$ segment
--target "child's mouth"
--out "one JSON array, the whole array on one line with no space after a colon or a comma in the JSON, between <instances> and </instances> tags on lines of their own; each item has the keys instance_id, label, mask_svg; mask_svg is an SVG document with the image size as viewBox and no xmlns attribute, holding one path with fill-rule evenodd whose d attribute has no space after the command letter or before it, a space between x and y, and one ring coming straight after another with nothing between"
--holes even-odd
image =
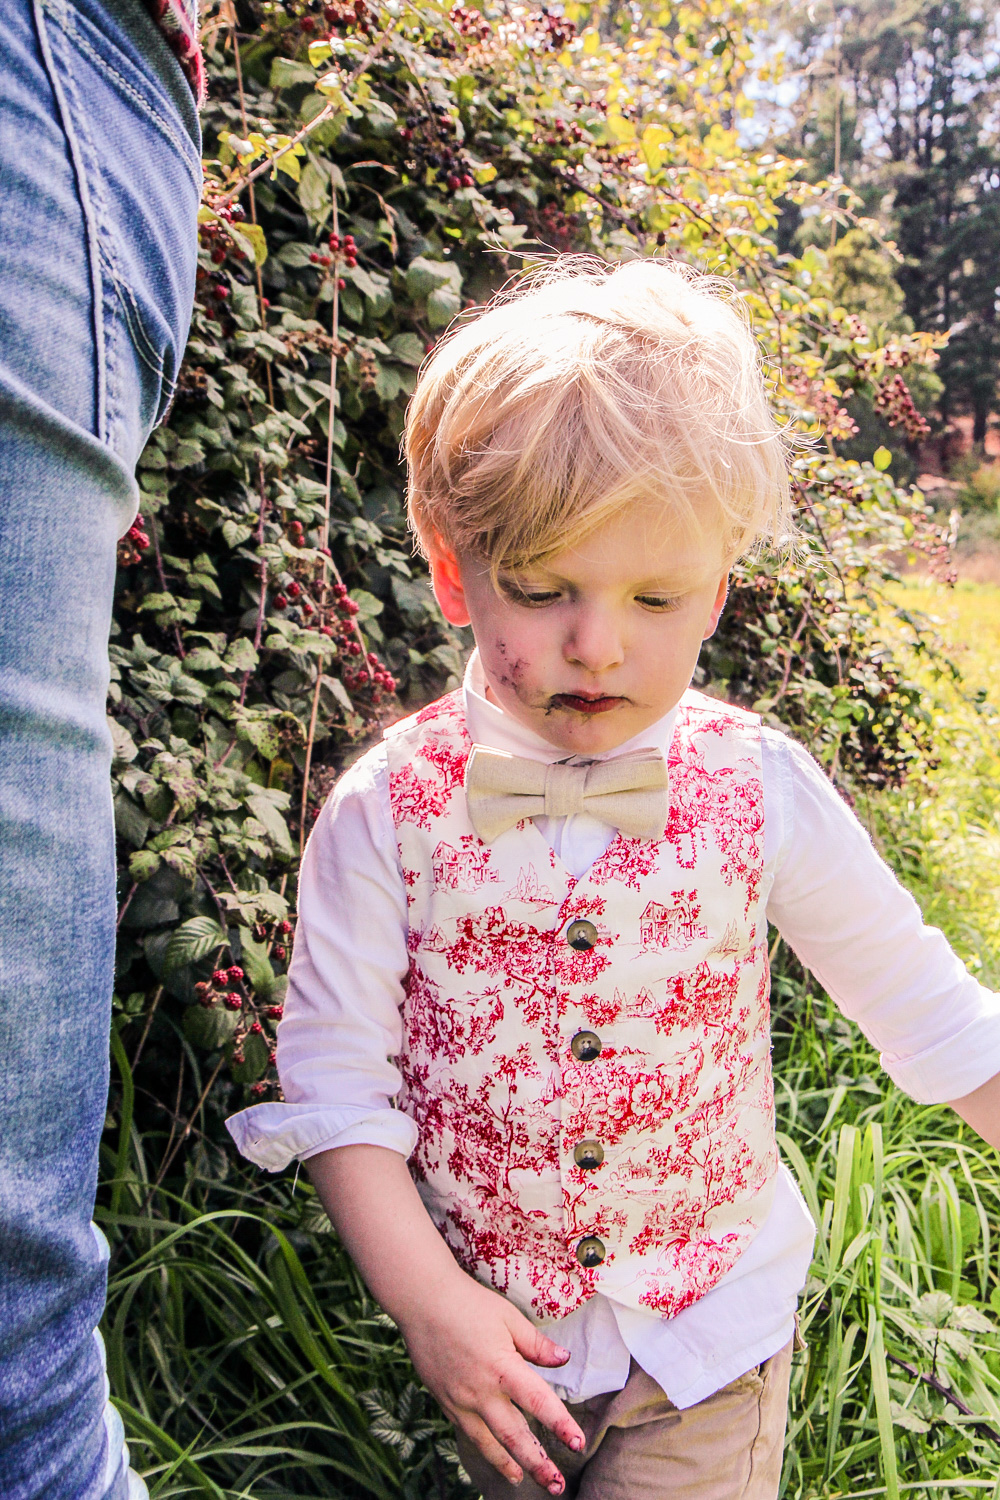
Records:
<instances>
[{"instance_id":1,"label":"child's mouth","mask_svg":"<svg viewBox=\"0 0 1000 1500\"><path fill-rule=\"evenodd\" d=\"M552 707L567 709L576 712L591 715L607 712L620 706L627 701L621 696L587 695L565 693L553 695L550 701Z\"/></svg>"}]
</instances>

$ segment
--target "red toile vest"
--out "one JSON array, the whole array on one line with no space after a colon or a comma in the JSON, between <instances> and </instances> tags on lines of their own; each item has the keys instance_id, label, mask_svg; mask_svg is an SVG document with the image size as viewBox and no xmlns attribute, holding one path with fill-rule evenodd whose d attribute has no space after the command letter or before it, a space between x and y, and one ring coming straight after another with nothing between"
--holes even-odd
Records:
<instances>
[{"instance_id":1,"label":"red toile vest","mask_svg":"<svg viewBox=\"0 0 1000 1500\"><path fill-rule=\"evenodd\" d=\"M462 780L470 746L460 694L452 694L386 732L392 810L409 901L409 969L405 989L401 1105L419 1125L419 1140L411 1165L423 1202L462 1266L538 1319L565 1317L598 1290L622 1304L673 1316L708 1291L734 1264L767 1217L777 1168L770 1055L766 922L760 898L763 828L759 720L691 691L683 699L669 756L670 818L663 840L615 839L584 877L574 879L529 820L484 845L469 823Z\"/></svg>"}]
</instances>

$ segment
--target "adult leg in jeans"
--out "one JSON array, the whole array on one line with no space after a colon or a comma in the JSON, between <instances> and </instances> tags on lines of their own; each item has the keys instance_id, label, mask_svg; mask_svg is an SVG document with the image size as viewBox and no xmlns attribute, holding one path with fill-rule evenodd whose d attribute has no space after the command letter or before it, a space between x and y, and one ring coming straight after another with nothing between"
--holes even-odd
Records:
<instances>
[{"instance_id":1,"label":"adult leg in jeans","mask_svg":"<svg viewBox=\"0 0 1000 1500\"><path fill-rule=\"evenodd\" d=\"M135 461L171 390L185 342L193 293L200 175L197 119L184 77L140 0L4 0L0 10L0 548L0 1450L0 1494L7 1500L116 1500L145 1492L126 1464L120 1423L107 1402L98 1326L106 1287L106 1248L92 1224L98 1143L105 1108L115 909L109 737L104 715L108 676L107 647L117 542L136 510Z\"/></svg>"}]
</instances>

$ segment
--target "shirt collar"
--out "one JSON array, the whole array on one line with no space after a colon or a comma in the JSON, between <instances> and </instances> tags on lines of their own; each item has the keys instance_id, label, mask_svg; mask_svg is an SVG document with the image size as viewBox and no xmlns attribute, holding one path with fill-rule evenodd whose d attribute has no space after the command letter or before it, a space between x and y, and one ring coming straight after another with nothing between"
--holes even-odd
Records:
<instances>
[{"instance_id":1,"label":"shirt collar","mask_svg":"<svg viewBox=\"0 0 1000 1500\"><path fill-rule=\"evenodd\" d=\"M462 688L467 727L473 742L532 760L548 763L575 758L566 756L565 752L554 746L486 697L486 682L479 654L476 649L468 662ZM598 756L581 757L588 760L612 759L641 749L658 749L666 756L672 739L679 710L679 704L654 724L628 741Z\"/></svg>"}]
</instances>

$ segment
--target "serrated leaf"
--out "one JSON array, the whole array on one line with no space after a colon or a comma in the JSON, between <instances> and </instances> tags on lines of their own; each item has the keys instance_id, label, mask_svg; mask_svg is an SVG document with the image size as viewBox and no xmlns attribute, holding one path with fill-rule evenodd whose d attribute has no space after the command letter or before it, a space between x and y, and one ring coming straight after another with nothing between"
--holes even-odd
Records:
<instances>
[{"instance_id":1,"label":"serrated leaf","mask_svg":"<svg viewBox=\"0 0 1000 1500\"><path fill-rule=\"evenodd\" d=\"M160 868L161 860L159 855L149 850L140 850L130 856L129 861L129 869L133 879L139 883L146 881Z\"/></svg>"},{"instance_id":2,"label":"serrated leaf","mask_svg":"<svg viewBox=\"0 0 1000 1500\"><path fill-rule=\"evenodd\" d=\"M231 671L242 672L254 671L259 661L258 654L251 642L245 636L239 636L230 642L225 654L225 664Z\"/></svg>"},{"instance_id":3,"label":"serrated leaf","mask_svg":"<svg viewBox=\"0 0 1000 1500\"><path fill-rule=\"evenodd\" d=\"M273 794L262 793L249 796L247 800L249 808L262 825L274 847L290 857L295 853L287 822L272 799Z\"/></svg>"},{"instance_id":4,"label":"serrated leaf","mask_svg":"<svg viewBox=\"0 0 1000 1500\"><path fill-rule=\"evenodd\" d=\"M228 945L228 937L216 920L208 916L197 916L186 921L174 930L167 947L164 963L165 972L171 972L187 964L192 963Z\"/></svg>"},{"instance_id":5,"label":"serrated leaf","mask_svg":"<svg viewBox=\"0 0 1000 1500\"><path fill-rule=\"evenodd\" d=\"M433 328L445 328L461 310L461 298L449 287L438 287L427 296L427 315L429 325Z\"/></svg>"},{"instance_id":6,"label":"serrated leaf","mask_svg":"<svg viewBox=\"0 0 1000 1500\"><path fill-rule=\"evenodd\" d=\"M249 983L259 1000L270 1002L274 993L275 975L265 945L258 942L248 934L242 934L241 939L241 960ZM245 894L248 900L254 899L249 892Z\"/></svg>"},{"instance_id":7,"label":"serrated leaf","mask_svg":"<svg viewBox=\"0 0 1000 1500\"><path fill-rule=\"evenodd\" d=\"M230 1041L239 1024L239 1014L219 1004L207 1008L197 1003L186 1008L182 1023L182 1028L187 1039L196 1046L209 1050L216 1050Z\"/></svg>"},{"instance_id":8,"label":"serrated leaf","mask_svg":"<svg viewBox=\"0 0 1000 1500\"><path fill-rule=\"evenodd\" d=\"M262 1035L251 1033L242 1040L241 1046L244 1057L244 1062L231 1065L231 1074L236 1083L252 1083L261 1077L267 1069L269 1057L269 1047ZM230 1057L235 1049L230 1043Z\"/></svg>"}]
</instances>

